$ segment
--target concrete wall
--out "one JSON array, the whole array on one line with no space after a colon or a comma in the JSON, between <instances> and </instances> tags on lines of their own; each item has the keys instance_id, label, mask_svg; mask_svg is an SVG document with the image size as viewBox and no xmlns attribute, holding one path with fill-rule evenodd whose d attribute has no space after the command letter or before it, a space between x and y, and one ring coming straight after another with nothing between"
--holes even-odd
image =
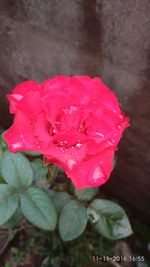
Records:
<instances>
[{"instance_id":1,"label":"concrete wall","mask_svg":"<svg viewBox=\"0 0 150 267\"><path fill-rule=\"evenodd\" d=\"M118 162L110 180L102 189L117 196L142 216L144 220L150 221L150 212L149 207L150 197L149 193L150 189L150 69L149 65L150 57L150 37L149 33L150 25L150 0L144 0L45 0L0 0L0 114L0 122L5 128L9 126L11 122L10 116L8 112L8 104L5 99L4 95L9 91L18 83L24 80L31 79L39 81L60 74L71 75L80 74L87 74L93 76L101 76L108 86L114 90L117 94L125 112L131 117L131 128L127 130L123 139L121 142L118 154Z\"/></svg>"}]
</instances>

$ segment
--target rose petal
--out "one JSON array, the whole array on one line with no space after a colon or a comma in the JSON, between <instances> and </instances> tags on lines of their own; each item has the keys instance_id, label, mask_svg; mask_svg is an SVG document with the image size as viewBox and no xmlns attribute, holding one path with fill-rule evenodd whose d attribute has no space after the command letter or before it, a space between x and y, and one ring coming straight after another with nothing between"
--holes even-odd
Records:
<instances>
[{"instance_id":1,"label":"rose petal","mask_svg":"<svg viewBox=\"0 0 150 267\"><path fill-rule=\"evenodd\" d=\"M98 186L106 182L112 169L112 161L119 141L125 128L129 127L129 120L121 111L117 98L101 80L97 77L92 79L87 76L76 76L72 77L58 76L57 77L48 79L41 84L31 81L22 83L13 90L12 94L7 95L10 101L10 111L15 114L13 126L9 129L5 135L5 139L9 146L10 150L14 152L24 150L30 150L42 153L47 159L51 163L63 168L78 189L94 186Z\"/></svg>"},{"instance_id":2,"label":"rose petal","mask_svg":"<svg viewBox=\"0 0 150 267\"><path fill-rule=\"evenodd\" d=\"M27 117L25 113L18 111L15 116L13 125L9 128L4 136L4 140L7 142L9 149L11 152L15 152L25 150L29 150L34 151L35 149L35 147L32 141L34 137L34 131L33 126L30 121Z\"/></svg>"},{"instance_id":3,"label":"rose petal","mask_svg":"<svg viewBox=\"0 0 150 267\"><path fill-rule=\"evenodd\" d=\"M86 146L85 144L78 147L79 146L73 147L59 147L55 145L52 144L47 150L45 154L46 158L47 158L48 162L55 164L59 166L61 165L66 170L64 171L71 170L72 170L73 166L80 163L82 161L86 154Z\"/></svg>"},{"instance_id":4,"label":"rose petal","mask_svg":"<svg viewBox=\"0 0 150 267\"><path fill-rule=\"evenodd\" d=\"M72 170L67 170L66 172L68 176L72 181L76 188L80 190L89 187L98 187L106 182L112 170L112 163L114 155L114 150L110 148L109 148L107 149L106 149L100 153L93 157L89 157L89 159L85 160L84 160L79 164L73 166Z\"/></svg>"},{"instance_id":5,"label":"rose petal","mask_svg":"<svg viewBox=\"0 0 150 267\"><path fill-rule=\"evenodd\" d=\"M18 104L20 100L24 97L26 93L33 91L36 91L41 89L41 87L39 83L32 81L26 81L18 85L13 89L12 93L7 95L8 98L10 102L10 111L13 115L14 114L16 113Z\"/></svg>"}]
</instances>

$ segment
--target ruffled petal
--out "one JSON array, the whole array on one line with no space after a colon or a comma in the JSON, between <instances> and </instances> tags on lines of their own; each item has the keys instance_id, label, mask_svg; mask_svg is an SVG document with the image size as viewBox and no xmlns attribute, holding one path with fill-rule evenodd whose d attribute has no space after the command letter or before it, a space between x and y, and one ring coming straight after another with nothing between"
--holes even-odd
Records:
<instances>
[{"instance_id":1,"label":"ruffled petal","mask_svg":"<svg viewBox=\"0 0 150 267\"><path fill-rule=\"evenodd\" d=\"M41 87L39 83L32 81L26 81L18 85L13 89L12 93L7 95L8 98L10 102L10 112L13 114L15 114L17 110L18 103L22 100L26 93L36 91L41 89Z\"/></svg>"},{"instance_id":2,"label":"ruffled petal","mask_svg":"<svg viewBox=\"0 0 150 267\"><path fill-rule=\"evenodd\" d=\"M83 160L80 164L76 165L73 166L72 170L67 170L66 172L68 176L72 181L76 188L80 190L89 187L98 187L106 182L112 170L112 164L114 156L114 150L111 148L107 148L109 149L106 149L100 153L93 157L89 157L87 160Z\"/></svg>"},{"instance_id":3,"label":"ruffled petal","mask_svg":"<svg viewBox=\"0 0 150 267\"><path fill-rule=\"evenodd\" d=\"M45 157L46 157L48 162L55 164L64 168L66 172L73 169L74 166L80 164L85 157L86 153L86 145L77 144L76 147L67 147L65 148L61 143L59 147L53 144L47 148L47 152L45 149Z\"/></svg>"},{"instance_id":4,"label":"ruffled petal","mask_svg":"<svg viewBox=\"0 0 150 267\"><path fill-rule=\"evenodd\" d=\"M15 116L13 125L8 129L4 136L4 139L7 143L10 151L12 152L16 152L24 150L28 150L35 151L36 148L35 148L33 140L34 140L34 128L30 120L26 115L25 113L18 111Z\"/></svg>"}]
</instances>

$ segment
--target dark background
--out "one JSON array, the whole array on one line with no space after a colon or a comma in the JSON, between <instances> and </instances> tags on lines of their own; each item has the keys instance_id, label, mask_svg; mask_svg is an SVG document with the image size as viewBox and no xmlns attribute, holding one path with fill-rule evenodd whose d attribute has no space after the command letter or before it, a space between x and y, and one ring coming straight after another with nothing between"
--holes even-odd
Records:
<instances>
[{"instance_id":1,"label":"dark background","mask_svg":"<svg viewBox=\"0 0 150 267\"><path fill-rule=\"evenodd\" d=\"M149 209L150 197L150 88L150 0L144 0L41 0L0 0L0 123L5 129L10 125L11 119L8 110L8 104L4 95L18 83L30 79L41 81L49 77L62 74L67 75L79 75L86 74L92 76L101 76L106 84L116 92L123 109L131 119L131 125L130 129L126 130L124 137L119 146L117 166L113 172L108 183L101 188L101 189L123 201L128 207L132 209L139 218L146 222L150 222L150 209Z\"/></svg>"}]
</instances>

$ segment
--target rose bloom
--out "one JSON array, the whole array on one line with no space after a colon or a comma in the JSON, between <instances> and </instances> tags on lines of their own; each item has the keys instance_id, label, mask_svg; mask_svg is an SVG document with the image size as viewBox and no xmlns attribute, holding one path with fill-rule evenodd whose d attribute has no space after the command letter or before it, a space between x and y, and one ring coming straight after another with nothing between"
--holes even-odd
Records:
<instances>
[{"instance_id":1,"label":"rose bloom","mask_svg":"<svg viewBox=\"0 0 150 267\"><path fill-rule=\"evenodd\" d=\"M105 183L109 177L112 170L112 164L117 146L120 139L125 128L129 126L129 120L123 113L120 108L115 94L98 78L91 78L87 76L76 76L72 77L59 76L48 79L42 83L38 83L33 81L27 81L20 84L15 87L11 94L7 94L10 102L10 112L15 115L13 125L7 131L4 138L8 144L10 152L24 151L23 150L39 152L44 156L49 163L54 164L63 169L71 180L77 189L82 189L88 187L97 187Z\"/></svg>"}]
</instances>

